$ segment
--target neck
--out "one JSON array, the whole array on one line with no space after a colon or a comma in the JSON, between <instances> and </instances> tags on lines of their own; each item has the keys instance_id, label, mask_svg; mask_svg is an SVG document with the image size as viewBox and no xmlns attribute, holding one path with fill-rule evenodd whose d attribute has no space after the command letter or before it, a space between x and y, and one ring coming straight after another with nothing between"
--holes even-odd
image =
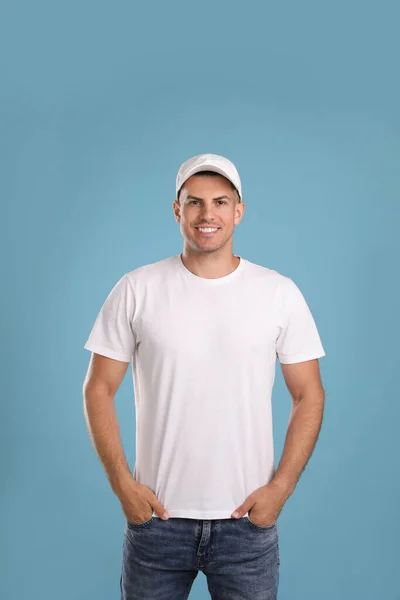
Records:
<instances>
[{"instance_id":1,"label":"neck","mask_svg":"<svg viewBox=\"0 0 400 600\"><path fill-rule=\"evenodd\" d=\"M193 255L193 254L184 251L180 256L185 267L195 275L204 278L211 279L223 277L233 272L238 266L240 262L240 257L232 254L226 257L214 256L215 253L205 253Z\"/></svg>"}]
</instances>

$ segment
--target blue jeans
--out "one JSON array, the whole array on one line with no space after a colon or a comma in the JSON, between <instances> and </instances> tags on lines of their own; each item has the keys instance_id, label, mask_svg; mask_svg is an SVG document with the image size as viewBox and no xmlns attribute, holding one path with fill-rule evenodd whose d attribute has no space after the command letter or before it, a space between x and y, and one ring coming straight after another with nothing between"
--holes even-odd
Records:
<instances>
[{"instance_id":1,"label":"blue jeans","mask_svg":"<svg viewBox=\"0 0 400 600\"><path fill-rule=\"evenodd\" d=\"M205 520L171 517L167 521L153 515L148 521L138 524L126 522L122 554L122 572L120 580L121 600L186 600L199 569L205 574L209 591L213 600L276 600L279 581L279 556L278 525L263 526L253 523L248 517Z\"/></svg>"}]
</instances>

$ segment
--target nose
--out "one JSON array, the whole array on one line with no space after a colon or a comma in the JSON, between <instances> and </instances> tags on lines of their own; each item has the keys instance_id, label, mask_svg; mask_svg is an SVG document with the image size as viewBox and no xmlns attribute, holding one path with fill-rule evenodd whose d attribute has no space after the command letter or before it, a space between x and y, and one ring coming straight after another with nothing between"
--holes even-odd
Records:
<instances>
[{"instance_id":1,"label":"nose","mask_svg":"<svg viewBox=\"0 0 400 600\"><path fill-rule=\"evenodd\" d=\"M214 220L212 207L208 207L204 205L200 211L200 221L206 223L211 224Z\"/></svg>"}]
</instances>

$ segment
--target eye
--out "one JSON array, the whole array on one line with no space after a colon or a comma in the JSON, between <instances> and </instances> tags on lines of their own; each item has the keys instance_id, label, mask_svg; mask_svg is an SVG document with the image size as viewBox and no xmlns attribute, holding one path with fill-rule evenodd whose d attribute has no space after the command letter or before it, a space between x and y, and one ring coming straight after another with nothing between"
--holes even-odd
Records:
<instances>
[{"instance_id":1,"label":"eye","mask_svg":"<svg viewBox=\"0 0 400 600\"><path fill-rule=\"evenodd\" d=\"M217 201L221 204L227 204L227 201L223 200L222 200ZM189 204L197 203L199 201L195 200L191 200L190 202L189 200Z\"/></svg>"}]
</instances>

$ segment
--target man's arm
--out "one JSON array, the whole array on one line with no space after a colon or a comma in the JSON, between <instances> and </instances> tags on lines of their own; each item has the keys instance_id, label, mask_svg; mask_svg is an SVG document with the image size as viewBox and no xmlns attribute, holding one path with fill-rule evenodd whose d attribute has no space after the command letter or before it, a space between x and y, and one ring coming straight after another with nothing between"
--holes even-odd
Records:
<instances>
[{"instance_id":1,"label":"man's arm","mask_svg":"<svg viewBox=\"0 0 400 600\"><path fill-rule=\"evenodd\" d=\"M159 500L154 492L149 487L137 482L130 471L125 457L121 440L118 421L114 401L114 397L123 379L129 363L104 356L93 352L87 375L83 386L84 404L84 413L93 444L105 470L112 489L120 501L123 511L128 522L140 523L150 518L149 510L153 509L163 519L168 518L166 508Z\"/></svg>"},{"instance_id":2,"label":"man's arm","mask_svg":"<svg viewBox=\"0 0 400 600\"><path fill-rule=\"evenodd\" d=\"M292 494L299 478L309 459L316 443L322 422L325 395L320 376L318 358L307 361L291 364L281 364L282 372L288 389L292 398L292 407L282 455L273 482L281 488L288 497Z\"/></svg>"},{"instance_id":3,"label":"man's arm","mask_svg":"<svg viewBox=\"0 0 400 600\"><path fill-rule=\"evenodd\" d=\"M124 362L106 357L93 352L86 377L83 385L84 413L87 425L93 445L103 465L112 489L117 495L124 482L127 478L132 480L132 475L129 469L124 453L121 441L118 421L114 401L114 397L126 373L129 362Z\"/></svg>"}]
</instances>

